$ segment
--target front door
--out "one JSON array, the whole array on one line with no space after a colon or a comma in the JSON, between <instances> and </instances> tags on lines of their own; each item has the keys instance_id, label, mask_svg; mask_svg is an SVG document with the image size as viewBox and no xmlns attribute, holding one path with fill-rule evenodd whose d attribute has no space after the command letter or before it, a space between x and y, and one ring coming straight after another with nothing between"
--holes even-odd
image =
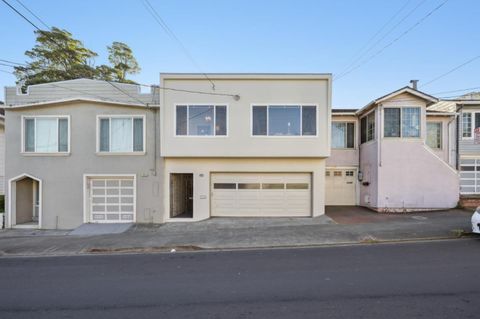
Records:
<instances>
[{"instance_id":1,"label":"front door","mask_svg":"<svg viewBox=\"0 0 480 319\"><path fill-rule=\"evenodd\" d=\"M187 173L175 173L170 175L170 218L193 218L193 174Z\"/></svg>"}]
</instances>

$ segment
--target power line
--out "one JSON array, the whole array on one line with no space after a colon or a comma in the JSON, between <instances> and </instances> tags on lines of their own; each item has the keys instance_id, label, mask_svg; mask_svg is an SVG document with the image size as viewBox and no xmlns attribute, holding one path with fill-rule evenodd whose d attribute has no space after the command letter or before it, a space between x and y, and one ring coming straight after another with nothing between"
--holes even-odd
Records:
<instances>
[{"instance_id":1,"label":"power line","mask_svg":"<svg viewBox=\"0 0 480 319\"><path fill-rule=\"evenodd\" d=\"M423 87L432 83L450 74L464 66L480 58L480 55L478 55L474 57L446 72L427 82L421 85L420 87Z\"/></svg>"},{"instance_id":2,"label":"power line","mask_svg":"<svg viewBox=\"0 0 480 319\"><path fill-rule=\"evenodd\" d=\"M337 77L336 80L340 79L354 71L370 61L380 54L395 43L413 30L421 24L434 13L446 4L449 0L444 0L444 1L435 7L409 28L402 33L391 41L386 45L384 46L374 54L359 64L355 67L351 69L347 72Z\"/></svg>"},{"instance_id":3,"label":"power line","mask_svg":"<svg viewBox=\"0 0 480 319\"><path fill-rule=\"evenodd\" d=\"M0 69L0 72L7 73L13 75L13 73L5 70Z\"/></svg>"},{"instance_id":4,"label":"power line","mask_svg":"<svg viewBox=\"0 0 480 319\"><path fill-rule=\"evenodd\" d=\"M30 20L21 13L14 7L8 2L6 0L2 0L2 2L3 2L8 6L16 13L20 16L26 21L39 31L41 31L41 29Z\"/></svg>"},{"instance_id":5,"label":"power line","mask_svg":"<svg viewBox=\"0 0 480 319\"><path fill-rule=\"evenodd\" d=\"M451 93L462 92L469 91L473 90L480 89L480 86L476 87L473 87L464 89L460 89L448 91L444 91L440 92L432 93L432 95L443 94Z\"/></svg>"},{"instance_id":6,"label":"power line","mask_svg":"<svg viewBox=\"0 0 480 319\"><path fill-rule=\"evenodd\" d=\"M32 15L42 24L48 29L51 29L44 21L33 12L25 5L19 0L16 0L17 4L18 3L26 10Z\"/></svg>"},{"instance_id":7,"label":"power line","mask_svg":"<svg viewBox=\"0 0 480 319\"><path fill-rule=\"evenodd\" d=\"M21 65L25 66L26 64L15 62L9 60L1 59L0 60L1 61L6 63L15 64L13 65L18 65L23 66Z\"/></svg>"},{"instance_id":8,"label":"power line","mask_svg":"<svg viewBox=\"0 0 480 319\"><path fill-rule=\"evenodd\" d=\"M380 28L373 36L372 36L357 54L354 55L354 57L361 54L350 62L346 68L345 68L339 73L339 77L340 76L347 71L359 61L379 43L387 36L392 32L407 18L421 5L427 0L424 0L418 4L415 8L409 12L396 24L391 28L379 39L365 51L364 50L386 27L388 25L396 18L411 1L409 0Z\"/></svg>"},{"instance_id":9,"label":"power line","mask_svg":"<svg viewBox=\"0 0 480 319\"><path fill-rule=\"evenodd\" d=\"M131 95L127 92L121 89L109 81L105 81L108 83L116 89L118 90L124 94L137 101L141 103L142 104L146 105L146 103L139 99Z\"/></svg>"},{"instance_id":10,"label":"power line","mask_svg":"<svg viewBox=\"0 0 480 319\"><path fill-rule=\"evenodd\" d=\"M193 57L189 51L183 43L175 34L158 13L148 0L143 0L142 4L149 13L167 34L169 37L177 43L179 47L190 61L211 84L214 91L215 89L215 84L202 69Z\"/></svg>"},{"instance_id":11,"label":"power line","mask_svg":"<svg viewBox=\"0 0 480 319\"><path fill-rule=\"evenodd\" d=\"M9 67L13 67L11 68L16 67L14 65L3 63L0 62L0 65Z\"/></svg>"}]
</instances>

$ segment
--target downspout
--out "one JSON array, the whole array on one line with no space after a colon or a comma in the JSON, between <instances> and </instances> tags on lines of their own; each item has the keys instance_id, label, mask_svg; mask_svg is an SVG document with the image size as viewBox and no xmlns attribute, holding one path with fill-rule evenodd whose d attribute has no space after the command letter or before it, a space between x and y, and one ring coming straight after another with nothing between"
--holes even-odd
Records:
<instances>
[{"instance_id":1,"label":"downspout","mask_svg":"<svg viewBox=\"0 0 480 319\"><path fill-rule=\"evenodd\" d=\"M459 123L460 121L460 117L457 115L461 113L458 112L463 110L463 105L460 105L460 107L457 107L456 112L456 148L455 152L456 160L456 166L457 172L460 168L459 161L460 154L459 156L459 147L460 131L460 127Z\"/></svg>"}]
</instances>

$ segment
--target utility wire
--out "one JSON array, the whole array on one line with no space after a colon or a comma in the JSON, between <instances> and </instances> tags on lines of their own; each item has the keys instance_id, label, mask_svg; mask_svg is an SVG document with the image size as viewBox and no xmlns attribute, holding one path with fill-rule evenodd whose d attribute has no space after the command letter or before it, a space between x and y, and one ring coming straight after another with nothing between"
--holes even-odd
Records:
<instances>
[{"instance_id":1,"label":"utility wire","mask_svg":"<svg viewBox=\"0 0 480 319\"><path fill-rule=\"evenodd\" d=\"M48 29L51 29L44 21L33 12L25 5L19 0L16 0L17 4L18 3L33 16L42 24Z\"/></svg>"},{"instance_id":2,"label":"utility wire","mask_svg":"<svg viewBox=\"0 0 480 319\"><path fill-rule=\"evenodd\" d=\"M15 62L9 60L1 59L0 60L2 62L8 63L21 66L25 66L26 64Z\"/></svg>"},{"instance_id":3,"label":"utility wire","mask_svg":"<svg viewBox=\"0 0 480 319\"><path fill-rule=\"evenodd\" d=\"M337 80L344 77L369 62L384 51L420 25L434 13L446 4L450 0L444 0L444 1L431 10L414 24L413 25L391 41L386 45L384 46L374 54L353 68L337 77L335 80Z\"/></svg>"},{"instance_id":4,"label":"utility wire","mask_svg":"<svg viewBox=\"0 0 480 319\"><path fill-rule=\"evenodd\" d=\"M446 72L427 82L419 86L422 87L426 86L450 74L466 65L471 63L476 60L480 58L480 55L478 55L468 60Z\"/></svg>"},{"instance_id":5,"label":"utility wire","mask_svg":"<svg viewBox=\"0 0 480 319\"><path fill-rule=\"evenodd\" d=\"M42 31L38 26L26 17L14 7L11 4L5 0L0 0L3 2L26 21L39 31Z\"/></svg>"},{"instance_id":6,"label":"utility wire","mask_svg":"<svg viewBox=\"0 0 480 319\"><path fill-rule=\"evenodd\" d=\"M212 86L212 90L215 90L215 84L202 69L193 57L189 51L183 43L175 34L158 13L148 0L143 0L142 3L145 8L154 19L167 34L169 37L177 43L179 47L190 61L211 84Z\"/></svg>"},{"instance_id":7,"label":"utility wire","mask_svg":"<svg viewBox=\"0 0 480 319\"><path fill-rule=\"evenodd\" d=\"M473 87L464 89L460 89L448 91L444 91L440 92L432 93L432 95L443 94L451 93L462 92L469 91L473 90L480 89L480 86L476 87Z\"/></svg>"}]
</instances>

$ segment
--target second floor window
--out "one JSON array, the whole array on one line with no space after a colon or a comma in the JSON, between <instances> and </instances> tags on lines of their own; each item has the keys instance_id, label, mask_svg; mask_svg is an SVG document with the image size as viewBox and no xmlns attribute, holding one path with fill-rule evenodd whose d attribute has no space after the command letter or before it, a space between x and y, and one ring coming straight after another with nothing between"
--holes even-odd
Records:
<instances>
[{"instance_id":1,"label":"second floor window","mask_svg":"<svg viewBox=\"0 0 480 319\"><path fill-rule=\"evenodd\" d=\"M426 143L430 148L437 149L441 149L442 147L442 123L440 122L427 122L427 136Z\"/></svg>"},{"instance_id":2,"label":"second floor window","mask_svg":"<svg viewBox=\"0 0 480 319\"><path fill-rule=\"evenodd\" d=\"M125 116L101 116L98 121L99 129L98 152L123 153L145 152L144 139L144 133L145 129L144 124L144 116Z\"/></svg>"},{"instance_id":3,"label":"second floor window","mask_svg":"<svg viewBox=\"0 0 480 319\"><path fill-rule=\"evenodd\" d=\"M332 148L339 149L354 148L355 130L355 124L352 122L332 122Z\"/></svg>"},{"instance_id":4,"label":"second floor window","mask_svg":"<svg viewBox=\"0 0 480 319\"><path fill-rule=\"evenodd\" d=\"M317 123L316 106L307 105L303 106L289 105L270 105L268 106L256 105L252 107L252 136L316 136L317 132Z\"/></svg>"},{"instance_id":5,"label":"second floor window","mask_svg":"<svg viewBox=\"0 0 480 319\"><path fill-rule=\"evenodd\" d=\"M177 136L227 136L227 109L226 105L176 105L176 127L175 131Z\"/></svg>"},{"instance_id":6,"label":"second floor window","mask_svg":"<svg viewBox=\"0 0 480 319\"><path fill-rule=\"evenodd\" d=\"M419 107L405 107L401 108L384 108L384 137L404 137L402 138L420 137L420 116L421 112Z\"/></svg>"},{"instance_id":7,"label":"second floor window","mask_svg":"<svg viewBox=\"0 0 480 319\"><path fill-rule=\"evenodd\" d=\"M69 118L66 116L40 116L38 117L26 117L23 119L24 131L23 152L28 153L69 153Z\"/></svg>"},{"instance_id":8,"label":"second floor window","mask_svg":"<svg viewBox=\"0 0 480 319\"><path fill-rule=\"evenodd\" d=\"M463 113L462 114L462 137L465 138L472 138L474 133L475 129L480 128L480 112L465 112Z\"/></svg>"},{"instance_id":9,"label":"second floor window","mask_svg":"<svg viewBox=\"0 0 480 319\"><path fill-rule=\"evenodd\" d=\"M367 115L362 118L361 117L360 123L361 139L361 143L365 143L367 142L375 139L375 111L372 111Z\"/></svg>"}]
</instances>

